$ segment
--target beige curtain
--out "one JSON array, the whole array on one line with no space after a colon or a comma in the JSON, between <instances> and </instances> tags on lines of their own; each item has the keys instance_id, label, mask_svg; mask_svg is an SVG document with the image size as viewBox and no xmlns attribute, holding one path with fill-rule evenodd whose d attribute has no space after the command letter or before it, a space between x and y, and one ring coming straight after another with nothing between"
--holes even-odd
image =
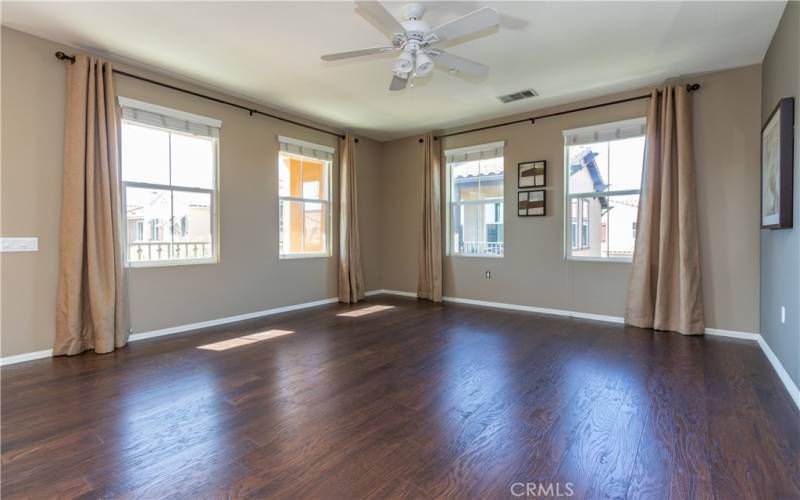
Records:
<instances>
[{"instance_id":1,"label":"beige curtain","mask_svg":"<svg viewBox=\"0 0 800 500\"><path fill-rule=\"evenodd\" d=\"M645 159L634 256L625 316L626 323L634 326L679 332L683 334L704 334L704 315L701 286L692 131L692 110L691 97L683 86L668 86L652 92L647 118Z\"/></svg>"},{"instance_id":2,"label":"beige curtain","mask_svg":"<svg viewBox=\"0 0 800 500\"><path fill-rule=\"evenodd\" d=\"M106 353L126 344L129 333L125 281L119 232L120 212L118 156L118 127L115 112L115 98L111 64L78 54L75 62L67 67L67 88L60 251L54 355L73 355L92 348L96 353Z\"/></svg>"},{"instance_id":3,"label":"beige curtain","mask_svg":"<svg viewBox=\"0 0 800 500\"><path fill-rule=\"evenodd\" d=\"M418 287L417 292L418 297L436 302L442 302L442 246L441 223L441 155L439 142L435 140L432 134L427 134L424 138L424 155L422 193L423 205L422 232L420 240L419 253Z\"/></svg>"},{"instance_id":4,"label":"beige curtain","mask_svg":"<svg viewBox=\"0 0 800 500\"><path fill-rule=\"evenodd\" d=\"M339 301L343 303L355 303L364 298L365 290L361 261L359 228L358 223L357 178L355 155L355 138L350 134L346 134L345 138L340 140L340 161L339 234L339 261L338 294Z\"/></svg>"}]
</instances>

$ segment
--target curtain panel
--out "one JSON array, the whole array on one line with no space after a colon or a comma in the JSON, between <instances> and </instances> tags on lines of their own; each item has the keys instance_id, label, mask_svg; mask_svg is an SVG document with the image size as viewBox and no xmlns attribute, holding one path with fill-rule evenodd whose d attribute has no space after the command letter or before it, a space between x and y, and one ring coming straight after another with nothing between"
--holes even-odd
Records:
<instances>
[{"instance_id":1,"label":"curtain panel","mask_svg":"<svg viewBox=\"0 0 800 500\"><path fill-rule=\"evenodd\" d=\"M338 298L341 303L354 303L363 299L365 295L365 288L361 263L360 240L358 221L357 182L357 176L355 156L355 140L351 134L346 134L345 138L340 140L340 156L339 237L339 253Z\"/></svg>"},{"instance_id":2,"label":"curtain panel","mask_svg":"<svg viewBox=\"0 0 800 500\"><path fill-rule=\"evenodd\" d=\"M432 134L426 134L423 140L424 148L422 190L422 233L420 238L418 272L418 282L417 297L436 302L442 302L442 281L441 186L441 153L439 141L435 140Z\"/></svg>"},{"instance_id":3,"label":"curtain panel","mask_svg":"<svg viewBox=\"0 0 800 500\"><path fill-rule=\"evenodd\" d=\"M687 335L704 333L704 312L701 286L692 124L693 117L691 96L683 86L668 86L653 91L650 99L646 128L645 159L632 270L626 307L625 322L633 326L678 332Z\"/></svg>"},{"instance_id":4,"label":"curtain panel","mask_svg":"<svg viewBox=\"0 0 800 500\"><path fill-rule=\"evenodd\" d=\"M91 349L98 353L107 353L126 344L129 332L129 323L120 231L119 161L118 132L112 70L110 63L78 54L74 63L67 66L67 90L59 267L54 355L73 355Z\"/></svg>"}]
</instances>

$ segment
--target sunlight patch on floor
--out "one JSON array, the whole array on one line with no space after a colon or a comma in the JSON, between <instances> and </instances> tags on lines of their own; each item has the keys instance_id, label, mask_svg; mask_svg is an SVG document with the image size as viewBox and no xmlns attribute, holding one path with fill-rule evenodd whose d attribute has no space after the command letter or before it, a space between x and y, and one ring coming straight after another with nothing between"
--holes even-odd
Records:
<instances>
[{"instance_id":1,"label":"sunlight patch on floor","mask_svg":"<svg viewBox=\"0 0 800 500\"><path fill-rule=\"evenodd\" d=\"M360 309L337 314L337 316L348 317L359 317L370 314L394 308L396 306L382 305L377 305Z\"/></svg>"},{"instance_id":2,"label":"sunlight patch on floor","mask_svg":"<svg viewBox=\"0 0 800 500\"><path fill-rule=\"evenodd\" d=\"M267 330L267 331L250 334L240 337L214 343L198 346L199 349L218 351L222 351L255 343L261 341L294 333L293 331L283 330Z\"/></svg>"}]
</instances>

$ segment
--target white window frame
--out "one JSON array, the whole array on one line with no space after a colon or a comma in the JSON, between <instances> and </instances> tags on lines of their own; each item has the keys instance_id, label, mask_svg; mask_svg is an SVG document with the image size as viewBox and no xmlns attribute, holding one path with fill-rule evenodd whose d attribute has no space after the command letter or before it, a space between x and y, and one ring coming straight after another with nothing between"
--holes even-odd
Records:
<instances>
[{"instance_id":1,"label":"white window frame","mask_svg":"<svg viewBox=\"0 0 800 500\"><path fill-rule=\"evenodd\" d=\"M299 197L281 196L279 190L277 204L278 226L278 256L280 260L327 258L331 257L333 244L332 239L333 214L332 205L333 192L332 188L333 166L334 159L323 159L298 153L279 150L277 170L278 186L280 182L280 162L281 154L316 161L321 161L325 164L326 172L326 187L327 199L319 199ZM327 215L325 241L326 247L325 252L307 253L285 253L281 252L280 238L282 229L281 224L282 211L281 206L282 201L324 204ZM305 141L279 136L279 142L297 146L301 151L306 149L326 152L334 156L335 149L327 146L318 145ZM302 179L302 162L301 164L301 181ZM303 225L306 219L303 218ZM303 236L305 234L303 226Z\"/></svg>"},{"instance_id":2,"label":"white window frame","mask_svg":"<svg viewBox=\"0 0 800 500\"><path fill-rule=\"evenodd\" d=\"M569 193L569 146L604 142L645 136L646 117L632 119L562 131L565 139L564 148L564 213L564 259L571 261L613 263L631 264L632 258L625 257L612 257L578 256L572 254L571 227L572 218L571 213L572 199L591 199L593 198L631 195L641 195L641 189L611 190L601 192ZM581 203L578 203L578 224L577 231L579 241L581 236ZM576 250L582 250L580 242Z\"/></svg>"},{"instance_id":3,"label":"white window frame","mask_svg":"<svg viewBox=\"0 0 800 500\"><path fill-rule=\"evenodd\" d=\"M468 254L456 252L453 246L452 235L452 216L455 206L482 205L484 206L497 203L496 199L457 201L452 201L452 175L451 162L446 159L450 155L462 155L466 157L484 151L503 149L503 183L505 183L505 140L496 142L445 150L444 161L446 172L446 204L447 208L446 221L446 255L450 257L467 258L482 258L501 259L505 257L505 237L506 229L505 224L506 220L505 215L505 185L503 190L503 197L501 201L503 205L503 254L499 255L490 253ZM475 160L482 159L475 156Z\"/></svg>"},{"instance_id":4,"label":"white window frame","mask_svg":"<svg viewBox=\"0 0 800 500\"><path fill-rule=\"evenodd\" d=\"M198 134L194 134L184 131L166 127L160 127L130 119L120 118L120 123L128 123L136 126L149 128L169 133L200 137L211 140L212 146L212 188L199 188L176 186L165 184L130 181L122 180L122 166L120 163L121 204L121 224L125 266L129 268L166 267L205 264L217 264L220 260L218 199L219 195L219 138ZM127 236L127 220L126 216L127 204L126 195L128 187L163 190L173 192L206 193L210 195L210 225L212 252L212 257L196 259L173 259L138 261L130 261L129 256L129 244ZM120 96L118 100L120 105L160 114L179 120L195 123L221 129L222 121L131 99ZM174 227L174 213L170 217L170 225ZM171 153L168 162L171 171ZM120 132L120 152L122 135ZM171 150L171 137L169 142Z\"/></svg>"}]
</instances>

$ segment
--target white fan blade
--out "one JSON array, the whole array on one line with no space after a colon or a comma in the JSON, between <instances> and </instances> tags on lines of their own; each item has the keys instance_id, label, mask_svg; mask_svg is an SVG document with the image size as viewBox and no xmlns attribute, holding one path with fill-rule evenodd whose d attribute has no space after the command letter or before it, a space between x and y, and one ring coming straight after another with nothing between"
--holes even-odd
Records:
<instances>
[{"instance_id":1,"label":"white fan blade","mask_svg":"<svg viewBox=\"0 0 800 500\"><path fill-rule=\"evenodd\" d=\"M432 31L441 41L450 40L481 31L499 24L499 14L493 9L488 7L484 7L435 28Z\"/></svg>"},{"instance_id":2,"label":"white fan blade","mask_svg":"<svg viewBox=\"0 0 800 500\"><path fill-rule=\"evenodd\" d=\"M395 75L392 80L389 87L389 91L394 91L401 90L405 88L408 82L408 78L402 78Z\"/></svg>"},{"instance_id":3,"label":"white fan blade","mask_svg":"<svg viewBox=\"0 0 800 500\"><path fill-rule=\"evenodd\" d=\"M396 48L392 46L385 46L344 52L322 55L321 59L325 61L334 61L356 57L358 57L394 51Z\"/></svg>"},{"instance_id":4,"label":"white fan blade","mask_svg":"<svg viewBox=\"0 0 800 500\"><path fill-rule=\"evenodd\" d=\"M355 1L356 5L374 21L379 27L390 39L394 33L403 33L404 30L399 21L378 1Z\"/></svg>"},{"instance_id":5,"label":"white fan blade","mask_svg":"<svg viewBox=\"0 0 800 500\"><path fill-rule=\"evenodd\" d=\"M480 63L445 52L441 51L436 56L436 52L429 54L436 59L434 62L445 67L449 70L453 70L466 75L477 77L483 77L489 74L489 67Z\"/></svg>"}]
</instances>

